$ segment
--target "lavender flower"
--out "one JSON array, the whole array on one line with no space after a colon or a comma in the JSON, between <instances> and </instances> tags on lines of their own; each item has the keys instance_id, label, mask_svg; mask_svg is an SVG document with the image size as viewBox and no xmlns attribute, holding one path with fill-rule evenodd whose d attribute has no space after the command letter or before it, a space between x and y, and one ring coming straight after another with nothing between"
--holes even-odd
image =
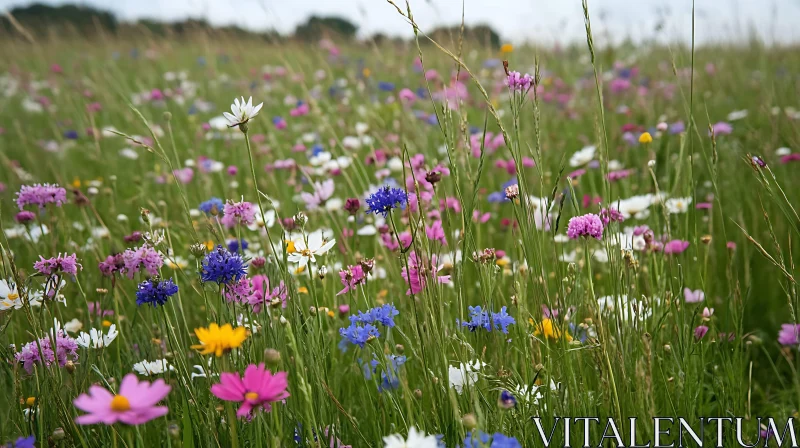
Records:
<instances>
[{"instance_id":1,"label":"lavender flower","mask_svg":"<svg viewBox=\"0 0 800 448\"><path fill-rule=\"evenodd\" d=\"M795 346L800 345L800 325L796 324L783 324L780 331L778 335L778 341L781 345L788 346Z\"/></svg>"},{"instance_id":2,"label":"lavender flower","mask_svg":"<svg viewBox=\"0 0 800 448\"><path fill-rule=\"evenodd\" d=\"M33 374L34 364L40 364L49 367L56 362L62 367L66 365L68 361L76 361L78 357L77 351L78 347L77 342L66 334L63 330L59 330L53 334L56 346L54 351L52 345L50 336L47 336L35 341L30 342L23 346L21 350L14 355L17 362L21 363L28 374Z\"/></svg>"},{"instance_id":3,"label":"lavender flower","mask_svg":"<svg viewBox=\"0 0 800 448\"><path fill-rule=\"evenodd\" d=\"M519 91L524 92L528 91L531 87L533 83L533 77L527 73L523 75L516 71L510 71L505 82L509 89L513 91Z\"/></svg>"},{"instance_id":4,"label":"lavender flower","mask_svg":"<svg viewBox=\"0 0 800 448\"><path fill-rule=\"evenodd\" d=\"M142 267L147 271L148 275L153 276L157 275L159 270L163 265L163 260L160 254L154 249L148 245L144 245L139 248L127 249L122 255L122 259L126 275L129 279L133 278L135 273L139 272Z\"/></svg>"},{"instance_id":5,"label":"lavender flower","mask_svg":"<svg viewBox=\"0 0 800 448\"><path fill-rule=\"evenodd\" d=\"M255 221L256 209L252 203L244 201L235 203L230 201L224 205L224 215L220 222L228 228L232 228L239 224L244 225L250 225L256 222Z\"/></svg>"},{"instance_id":6,"label":"lavender flower","mask_svg":"<svg viewBox=\"0 0 800 448\"><path fill-rule=\"evenodd\" d=\"M44 259L41 255L40 260L34 263L34 268L40 273L48 277L58 273L65 273L73 276L77 275L78 267L83 268L77 261L76 254L68 255L59 254L58 256L48 259Z\"/></svg>"}]
</instances>

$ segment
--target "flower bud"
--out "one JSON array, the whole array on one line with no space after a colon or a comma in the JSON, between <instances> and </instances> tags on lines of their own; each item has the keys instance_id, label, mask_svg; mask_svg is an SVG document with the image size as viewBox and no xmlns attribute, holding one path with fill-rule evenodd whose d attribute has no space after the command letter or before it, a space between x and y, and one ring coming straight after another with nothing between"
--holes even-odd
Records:
<instances>
[{"instance_id":1,"label":"flower bud","mask_svg":"<svg viewBox=\"0 0 800 448\"><path fill-rule=\"evenodd\" d=\"M438 171L431 171L426 174L425 179L428 182L435 185L437 182L441 181L442 177L440 172Z\"/></svg>"},{"instance_id":2,"label":"flower bud","mask_svg":"<svg viewBox=\"0 0 800 448\"><path fill-rule=\"evenodd\" d=\"M279 351L275 349L271 348L264 349L264 355L265 361L269 364L273 365L277 365L281 360L281 355Z\"/></svg>"},{"instance_id":3,"label":"flower bud","mask_svg":"<svg viewBox=\"0 0 800 448\"><path fill-rule=\"evenodd\" d=\"M66 435L64 429L60 427L58 427L52 432L51 436L53 440L59 441L64 439Z\"/></svg>"},{"instance_id":4,"label":"flower bud","mask_svg":"<svg viewBox=\"0 0 800 448\"><path fill-rule=\"evenodd\" d=\"M170 121L172 118L172 114L170 113L172 112L166 111L163 113L163 117L165 121Z\"/></svg>"},{"instance_id":5,"label":"flower bud","mask_svg":"<svg viewBox=\"0 0 800 448\"><path fill-rule=\"evenodd\" d=\"M414 392L413 391L415 397L419 399L422 398L422 391L419 389L415 389Z\"/></svg>"},{"instance_id":6,"label":"flower bud","mask_svg":"<svg viewBox=\"0 0 800 448\"><path fill-rule=\"evenodd\" d=\"M651 168L655 167L656 163L656 161L654 160L649 160L648 163L648 167Z\"/></svg>"},{"instance_id":7,"label":"flower bud","mask_svg":"<svg viewBox=\"0 0 800 448\"><path fill-rule=\"evenodd\" d=\"M462 417L462 423L466 429L471 430L476 428L477 426L477 420L475 416L475 415L470 413L463 416Z\"/></svg>"},{"instance_id":8,"label":"flower bud","mask_svg":"<svg viewBox=\"0 0 800 448\"><path fill-rule=\"evenodd\" d=\"M396 344L395 349L397 352L398 353L402 355L404 352L404 346L401 344Z\"/></svg>"},{"instance_id":9,"label":"flower bud","mask_svg":"<svg viewBox=\"0 0 800 448\"><path fill-rule=\"evenodd\" d=\"M671 352L671 346L669 344L665 344L664 347L664 351L668 353Z\"/></svg>"},{"instance_id":10,"label":"flower bud","mask_svg":"<svg viewBox=\"0 0 800 448\"><path fill-rule=\"evenodd\" d=\"M141 207L140 212L141 218L143 222L149 226L151 222L150 219L149 214L150 216L150 212L148 209L142 208Z\"/></svg>"},{"instance_id":11,"label":"flower bud","mask_svg":"<svg viewBox=\"0 0 800 448\"><path fill-rule=\"evenodd\" d=\"M180 436L180 428L176 423L172 423L168 425L168 432L171 437L177 440Z\"/></svg>"},{"instance_id":12,"label":"flower bud","mask_svg":"<svg viewBox=\"0 0 800 448\"><path fill-rule=\"evenodd\" d=\"M308 219L306 215L302 212L298 212L293 218L295 224L301 227L305 226L305 225L308 221Z\"/></svg>"},{"instance_id":13,"label":"flower bud","mask_svg":"<svg viewBox=\"0 0 800 448\"><path fill-rule=\"evenodd\" d=\"M707 245L711 243L712 237L711 235L703 235L700 239L702 243Z\"/></svg>"},{"instance_id":14,"label":"flower bud","mask_svg":"<svg viewBox=\"0 0 800 448\"><path fill-rule=\"evenodd\" d=\"M322 280L325 278L325 277L327 273L327 267L323 265L324 266L319 267L318 271L318 275L321 281Z\"/></svg>"},{"instance_id":15,"label":"flower bud","mask_svg":"<svg viewBox=\"0 0 800 448\"><path fill-rule=\"evenodd\" d=\"M71 374L75 372L76 367L73 361L69 360L68 360L65 365L64 367L67 372Z\"/></svg>"},{"instance_id":16,"label":"flower bud","mask_svg":"<svg viewBox=\"0 0 800 448\"><path fill-rule=\"evenodd\" d=\"M204 257L206 252L206 247L204 244L200 243L195 243L190 246L190 252L194 257L199 259Z\"/></svg>"}]
</instances>

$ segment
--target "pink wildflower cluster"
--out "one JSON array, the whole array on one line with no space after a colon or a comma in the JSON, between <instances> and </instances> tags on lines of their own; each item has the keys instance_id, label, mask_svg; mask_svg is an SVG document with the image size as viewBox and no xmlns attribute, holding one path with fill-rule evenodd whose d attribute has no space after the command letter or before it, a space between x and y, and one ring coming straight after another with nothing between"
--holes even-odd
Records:
<instances>
[{"instance_id":1,"label":"pink wildflower cluster","mask_svg":"<svg viewBox=\"0 0 800 448\"><path fill-rule=\"evenodd\" d=\"M45 259L40 255L40 260L34 263L34 268L40 273L46 276L50 276L59 273L65 273L73 276L77 275L78 269L83 267L77 262L77 256L73 253L72 255L60 254L58 256Z\"/></svg>"},{"instance_id":2,"label":"pink wildflower cluster","mask_svg":"<svg viewBox=\"0 0 800 448\"><path fill-rule=\"evenodd\" d=\"M572 239L576 239L583 236L592 237L598 240L602 239L604 227L603 222L599 216L591 213L581 216L572 217L568 223L567 236Z\"/></svg>"},{"instance_id":3,"label":"pink wildflower cluster","mask_svg":"<svg viewBox=\"0 0 800 448\"><path fill-rule=\"evenodd\" d=\"M78 347L77 342L66 334L62 329L53 335L56 345L55 350L53 350L52 341L49 336L43 337L37 341L33 341L23 346L21 350L14 355L17 362L21 363L28 374L32 374L35 363L49 367L56 362L62 367L66 365L68 361L76 361L78 357L77 351Z\"/></svg>"},{"instance_id":4,"label":"pink wildflower cluster","mask_svg":"<svg viewBox=\"0 0 800 448\"><path fill-rule=\"evenodd\" d=\"M224 215L220 222L228 228L233 228L240 224L243 225L250 225L255 223L256 208L252 203L244 201L236 202L228 201L224 207Z\"/></svg>"},{"instance_id":5,"label":"pink wildflower cluster","mask_svg":"<svg viewBox=\"0 0 800 448\"><path fill-rule=\"evenodd\" d=\"M344 286L345 287L336 294L339 295L355 290L357 285L361 284L366 282L367 276L363 268L359 263L358 265L349 266L345 269L341 270L339 274L341 281Z\"/></svg>"},{"instance_id":6,"label":"pink wildflower cluster","mask_svg":"<svg viewBox=\"0 0 800 448\"><path fill-rule=\"evenodd\" d=\"M280 281L279 285L273 288L270 287L270 279L265 275L256 275L251 278L243 277L237 282L225 286L224 297L230 302L235 302L252 306L254 313L259 314L265 305L281 303L282 308L286 308L288 298L287 289L283 281Z\"/></svg>"},{"instance_id":7,"label":"pink wildflower cluster","mask_svg":"<svg viewBox=\"0 0 800 448\"><path fill-rule=\"evenodd\" d=\"M44 209L47 204L52 203L59 207L67 202L66 193L66 189L54 184L36 184L32 186L23 185L17 195L17 204L20 210L29 205L37 205L40 209Z\"/></svg>"},{"instance_id":8,"label":"pink wildflower cluster","mask_svg":"<svg viewBox=\"0 0 800 448\"><path fill-rule=\"evenodd\" d=\"M103 261L98 264L99 269L104 276L108 277L112 277L115 273L120 272L124 269L125 264L123 258L123 254L120 253L107 256L107 258Z\"/></svg>"},{"instance_id":9,"label":"pink wildflower cluster","mask_svg":"<svg viewBox=\"0 0 800 448\"><path fill-rule=\"evenodd\" d=\"M153 248L147 245L144 245L139 248L127 249L122 255L122 259L124 266L122 270L130 280L131 278L143 268L151 276L157 275L159 270L163 265L163 260L160 254Z\"/></svg>"},{"instance_id":10,"label":"pink wildflower cluster","mask_svg":"<svg viewBox=\"0 0 800 448\"><path fill-rule=\"evenodd\" d=\"M409 288L406 293L408 295L417 294L423 291L429 280L432 279L438 283L450 283L450 275L443 276L439 276L438 272L441 268L437 263L437 259L436 255L432 255L430 261L430 265L426 266L425 260L418 256L415 252L410 252L408 259L408 267L402 269L401 275L409 286Z\"/></svg>"},{"instance_id":11,"label":"pink wildflower cluster","mask_svg":"<svg viewBox=\"0 0 800 448\"><path fill-rule=\"evenodd\" d=\"M606 227L612 222L623 222L625 219L623 215L617 209L611 208L602 208L599 215L604 227Z\"/></svg>"},{"instance_id":12,"label":"pink wildflower cluster","mask_svg":"<svg viewBox=\"0 0 800 448\"><path fill-rule=\"evenodd\" d=\"M513 91L518 91L527 92L531 87L533 83L533 77L526 73L524 75L516 71L511 71L508 75L505 84Z\"/></svg>"}]
</instances>

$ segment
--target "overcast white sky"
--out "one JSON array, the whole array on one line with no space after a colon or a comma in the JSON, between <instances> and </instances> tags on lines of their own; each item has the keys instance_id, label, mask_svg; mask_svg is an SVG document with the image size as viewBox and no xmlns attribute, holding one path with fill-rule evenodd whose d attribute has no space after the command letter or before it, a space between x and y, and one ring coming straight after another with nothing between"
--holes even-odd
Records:
<instances>
[{"instance_id":1,"label":"overcast white sky","mask_svg":"<svg viewBox=\"0 0 800 448\"><path fill-rule=\"evenodd\" d=\"M310 15L339 15L358 23L361 35L383 32L392 35L411 36L410 27L385 0L79 0L76 2L114 11L119 18L131 20L143 17L170 20L189 17L204 18L215 24L236 24L249 29L275 29L287 33ZM580 0L463 0L466 23L489 23L505 40L516 42L532 39L551 43L556 40L563 42L584 39L583 19ZM703 42L742 40L753 30L767 42L800 42L800 0L696 0L697 40ZM692 0L589 0L595 34L605 32L616 38L631 37L637 40L656 37L662 40L689 39L691 34L691 16ZM442 24L457 24L461 19L462 0L409 0L417 22L424 28ZM0 10L32 2L28 0L0 0ZM37 0L52 4L76 3L62 0ZM663 23L662 31L656 31L658 23ZM404 5L404 0L397 0L397 4Z\"/></svg>"}]
</instances>

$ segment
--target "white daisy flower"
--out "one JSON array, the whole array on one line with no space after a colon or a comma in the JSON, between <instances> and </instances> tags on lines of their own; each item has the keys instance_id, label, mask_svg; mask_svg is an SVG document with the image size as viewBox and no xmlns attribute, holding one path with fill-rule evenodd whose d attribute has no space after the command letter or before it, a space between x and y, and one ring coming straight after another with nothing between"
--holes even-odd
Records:
<instances>
[{"instance_id":1,"label":"white daisy flower","mask_svg":"<svg viewBox=\"0 0 800 448\"><path fill-rule=\"evenodd\" d=\"M324 236L322 231L316 231L309 234L306 240L302 238L294 241L294 251L288 255L288 261L299 264L300 268L305 266L310 262L316 262L316 256L325 254L328 251L335 245L335 239L327 240Z\"/></svg>"},{"instance_id":2,"label":"white daisy flower","mask_svg":"<svg viewBox=\"0 0 800 448\"><path fill-rule=\"evenodd\" d=\"M245 104L244 98L241 96L241 103L238 98L234 99L234 102L231 107L231 113L223 112L223 116L228 120L228 127L235 127L246 123L257 115L264 104L260 102L257 106L253 106L251 96Z\"/></svg>"},{"instance_id":3,"label":"white daisy flower","mask_svg":"<svg viewBox=\"0 0 800 448\"><path fill-rule=\"evenodd\" d=\"M133 365L133 370L139 374L144 376L148 376L161 374L167 371L167 370L174 371L174 367L168 363L166 359L162 359L160 360L150 361L144 360Z\"/></svg>"},{"instance_id":4,"label":"white daisy flower","mask_svg":"<svg viewBox=\"0 0 800 448\"><path fill-rule=\"evenodd\" d=\"M116 325L112 324L105 335L101 330L99 331L93 327L90 331L90 333L82 332L76 339L77 344L86 348L95 348L95 349L107 347L113 342L118 335L116 328Z\"/></svg>"},{"instance_id":5,"label":"white daisy flower","mask_svg":"<svg viewBox=\"0 0 800 448\"><path fill-rule=\"evenodd\" d=\"M435 435L427 435L423 432L417 431L415 427L411 427L407 438L402 437L400 434L394 434L384 437L383 436L384 448L438 448L438 441Z\"/></svg>"}]
</instances>

